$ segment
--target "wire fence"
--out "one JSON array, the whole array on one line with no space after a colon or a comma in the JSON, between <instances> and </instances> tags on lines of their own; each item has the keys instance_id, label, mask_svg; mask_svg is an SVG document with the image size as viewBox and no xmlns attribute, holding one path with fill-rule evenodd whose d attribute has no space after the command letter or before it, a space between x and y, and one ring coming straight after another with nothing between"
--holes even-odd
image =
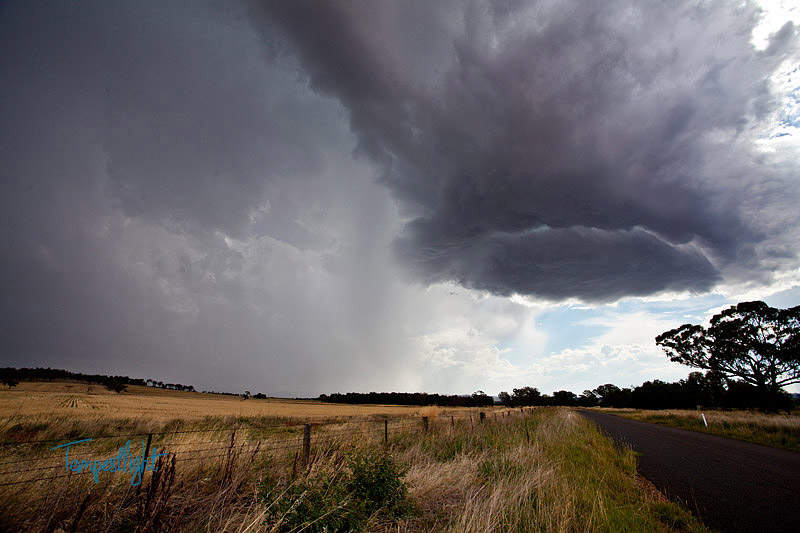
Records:
<instances>
[{"instance_id":1,"label":"wire fence","mask_svg":"<svg viewBox=\"0 0 800 533\"><path fill-rule=\"evenodd\" d=\"M461 424L470 424L475 429L488 421L496 421L533 408L516 408L503 410L442 413L430 416L412 415L379 418L373 417L307 421L291 420L278 424L239 424L235 426L136 432L97 436L79 435L68 438L50 438L0 442L0 488L18 485L43 483L78 475L97 475L92 470L104 472L125 463L125 472L131 473L133 467L140 468L142 477L152 468L154 456L173 455L177 463L185 463L235 457L243 453L258 455L281 453L293 453L296 460L307 462L313 449L325 445L341 444L368 439L376 443L388 444L391 437L417 430L420 435ZM122 443L116 456L97 459L101 453L88 450L95 441L106 441L114 439ZM142 438L141 456L128 452L137 449L130 441L137 438ZM36 450L31 448L42 444L53 445L49 450Z\"/></svg>"}]
</instances>

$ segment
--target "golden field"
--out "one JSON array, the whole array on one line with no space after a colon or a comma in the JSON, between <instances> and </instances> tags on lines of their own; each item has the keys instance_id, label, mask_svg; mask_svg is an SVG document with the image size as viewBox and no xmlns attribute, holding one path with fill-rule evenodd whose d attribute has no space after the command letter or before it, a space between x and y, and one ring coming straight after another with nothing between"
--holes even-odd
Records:
<instances>
[{"instance_id":1,"label":"golden field","mask_svg":"<svg viewBox=\"0 0 800 533\"><path fill-rule=\"evenodd\" d=\"M481 423L475 410L461 409L446 413L435 408L331 405L308 401L255 400L131 387L128 394L111 393L99 386L64 383L21 383L16 390L1 391L0 531L165 531L289 532L358 531L412 532L585 531L705 531L689 512L652 491L643 490L633 451L616 449L589 421L566 408L496 409ZM130 438L135 455L142 452L142 442L150 432L160 456L157 471L144 473L140 487L135 487L126 472L100 472L95 482L91 472L68 472L64 449L51 447L91 436L93 441L74 446L69 457L98 462L111 457ZM304 456L302 421L318 417L330 420L313 424L308 457Z\"/></svg>"},{"instance_id":2,"label":"golden field","mask_svg":"<svg viewBox=\"0 0 800 533\"><path fill-rule=\"evenodd\" d=\"M117 393L107 390L103 385L74 382L22 382L14 388L3 387L0 391L0 423L9 417L33 418L46 417L75 417L83 419L95 417L125 419L140 418L160 422L176 418L188 420L210 417L276 417L312 420L371 415L404 416L420 414L426 408L380 405L356 405L332 404L309 400L271 399L243 399L237 396L178 391L138 386L128 386L127 392Z\"/></svg>"}]
</instances>

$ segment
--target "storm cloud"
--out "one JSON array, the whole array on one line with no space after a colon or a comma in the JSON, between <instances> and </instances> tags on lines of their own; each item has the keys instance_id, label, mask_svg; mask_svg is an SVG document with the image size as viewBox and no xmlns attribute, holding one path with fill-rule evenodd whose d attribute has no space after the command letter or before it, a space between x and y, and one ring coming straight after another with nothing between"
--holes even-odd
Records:
<instances>
[{"instance_id":1,"label":"storm cloud","mask_svg":"<svg viewBox=\"0 0 800 533\"><path fill-rule=\"evenodd\" d=\"M547 355L554 388L559 374L572 372L575 353L593 381L610 353L631 354L682 315L635 324L636 338L593 339L598 330L579 326L593 312L564 302L617 303L629 297L712 291L702 305L691 303L693 316L726 303L715 291L736 286L772 294L798 284L798 150L785 133L799 124L796 84L797 32L792 23L777 26L763 47L750 42L759 12L755 5L724 2L436 2L103 1L10 0L0 3L0 299L0 355L4 365L58 367L85 372L118 373L231 391L246 389L278 395L307 395L338 390L421 390L461 393L488 386L511 388L544 374L533 358ZM664 370L654 347L640 368Z\"/></svg>"},{"instance_id":2,"label":"storm cloud","mask_svg":"<svg viewBox=\"0 0 800 533\"><path fill-rule=\"evenodd\" d=\"M398 2L344 3L344 2L257 3L263 16L281 27L297 51L313 89L338 98L347 109L362 152L383 166L382 180L401 202L409 221L394 247L409 270L426 283L448 280L499 295L522 294L557 300L573 297L588 301L607 301L668 291L707 291L747 263L749 275L768 280L775 266L761 246L778 232L796 242L796 216L780 228L771 227L776 195L797 198L797 167L779 168L755 148L754 140L766 134L777 108L785 104L771 91L769 77L797 46L796 30L789 22L775 34L766 50L755 49L750 38L759 11L753 5L732 6L729 2L684 2L665 4L542 2L467 2L424 4Z\"/></svg>"},{"instance_id":3,"label":"storm cloud","mask_svg":"<svg viewBox=\"0 0 800 533\"><path fill-rule=\"evenodd\" d=\"M383 310L365 304L366 294L391 299L391 265L386 265L389 230L396 230L389 196L372 183L372 167L352 161L353 143L340 105L305 88L295 60L277 44L267 50L249 24L244 4L223 2L80 2L65 4L23 1L4 4L0 48L16 51L1 56L0 140L3 261L0 265L0 289L4 295L0 334L4 364L27 366L35 364L147 376L209 388L271 390L273 394L323 392L322 379L338 370L353 387L360 377L356 364L381 342L403 347L386 329L394 322ZM384 356L401 361L393 347Z\"/></svg>"}]
</instances>

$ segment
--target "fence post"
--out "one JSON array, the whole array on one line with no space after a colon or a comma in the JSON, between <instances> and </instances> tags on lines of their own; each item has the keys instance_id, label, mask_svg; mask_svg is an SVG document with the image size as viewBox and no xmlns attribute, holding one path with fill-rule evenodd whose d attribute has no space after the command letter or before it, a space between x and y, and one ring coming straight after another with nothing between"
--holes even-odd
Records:
<instances>
[{"instance_id":1,"label":"fence post","mask_svg":"<svg viewBox=\"0 0 800 533\"><path fill-rule=\"evenodd\" d=\"M454 417L455 416L451 415L451 427L454 427Z\"/></svg>"},{"instance_id":2,"label":"fence post","mask_svg":"<svg viewBox=\"0 0 800 533\"><path fill-rule=\"evenodd\" d=\"M384 444L387 445L388 445L388 419L385 419L384 422Z\"/></svg>"},{"instance_id":3,"label":"fence post","mask_svg":"<svg viewBox=\"0 0 800 533\"><path fill-rule=\"evenodd\" d=\"M307 468L310 458L311 436L311 424L306 423L308 424L304 424L303 449L303 466Z\"/></svg>"},{"instance_id":4,"label":"fence post","mask_svg":"<svg viewBox=\"0 0 800 533\"><path fill-rule=\"evenodd\" d=\"M425 416L423 417L422 417L424 429L424 432L427 433L429 428L429 423L428 418L429 417Z\"/></svg>"},{"instance_id":5,"label":"fence post","mask_svg":"<svg viewBox=\"0 0 800 533\"><path fill-rule=\"evenodd\" d=\"M485 419L485 412L479 412L479 414L480 422L483 423Z\"/></svg>"},{"instance_id":6,"label":"fence post","mask_svg":"<svg viewBox=\"0 0 800 533\"><path fill-rule=\"evenodd\" d=\"M144 452L143 459L142 459L145 470L142 471L144 472L146 471L147 463L152 440L152 433L149 432L146 445ZM137 487L136 495L139 495L141 488L142 484L141 481Z\"/></svg>"}]
</instances>

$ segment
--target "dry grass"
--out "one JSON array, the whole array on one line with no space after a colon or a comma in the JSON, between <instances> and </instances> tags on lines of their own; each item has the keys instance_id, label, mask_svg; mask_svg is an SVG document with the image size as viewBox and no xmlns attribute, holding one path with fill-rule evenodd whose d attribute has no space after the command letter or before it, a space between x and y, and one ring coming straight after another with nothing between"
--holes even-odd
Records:
<instances>
[{"instance_id":1,"label":"dry grass","mask_svg":"<svg viewBox=\"0 0 800 533\"><path fill-rule=\"evenodd\" d=\"M384 444L384 422L375 413L388 413L385 406L329 406L313 402L287 403L294 416L325 416L327 408L367 412L367 416L330 421L312 427L312 456L307 467L301 457L303 427L296 419L271 417L258 410L256 415L199 416L197 407L187 408L188 419L162 417L151 422L131 412L132 399L110 393L64 390L28 390L32 394L44 394L36 401L53 401L59 393L77 396L79 405L53 416L37 415L35 408L6 418L0 433L5 440L58 439L53 442L1 446L0 456L0 530L51 531L209 531L250 532L335 530L335 518L360 504L342 481L352 474L352 457L389 457L399 467L415 511L410 514L369 511L364 531L658 531L703 529L686 511L642 490L636 479L634 453L618 451L591 423L565 409L498 410L481 423L475 411L447 412L433 408L420 411L396 407L401 414L418 416L389 421L389 442ZM146 473L140 489L131 486L129 474L100 472L98 484L86 473L67 475L63 450L50 450L52 446L86 437L96 439L73 450L80 458L99 459L111 458L130 437L134 455L141 455L141 441L149 431L156 431L152 445L175 455L162 459L158 474ZM113 408L106 416L89 411L79 402L96 403L96 397L108 398ZM158 392L165 403L186 402L186 393ZM304 506L316 515L299 520L291 514ZM210 399L251 404L259 401L214 397ZM428 416L429 432L424 432L420 416ZM215 413L224 412L218 403Z\"/></svg>"},{"instance_id":2,"label":"dry grass","mask_svg":"<svg viewBox=\"0 0 800 533\"><path fill-rule=\"evenodd\" d=\"M183 419L200 419L208 416L271 417L282 417L312 419L382 414L394 416L416 414L428 408L421 408L398 406L332 404L306 400L269 399L261 400L252 398L246 401L237 396L196 393L159 389L151 387L129 386L127 392L115 393L100 385L74 382L22 382L16 388L0 388L0 419L13 416L29 417L74 416L83 418L90 416L125 418L141 417L150 420L167 420L179 416Z\"/></svg>"},{"instance_id":3,"label":"dry grass","mask_svg":"<svg viewBox=\"0 0 800 533\"><path fill-rule=\"evenodd\" d=\"M458 456L461 473L451 477L458 480L459 492L451 497L452 512L450 521L425 530L431 531L443 529L455 532L534 531L659 531L704 529L686 511L659 498L652 498L637 486L635 470L636 460L632 451L620 452L587 421L566 409L544 409L518 420L490 422ZM412 493L424 500L417 492L426 485L411 478ZM432 470L429 482L436 486L440 484L437 470Z\"/></svg>"},{"instance_id":4,"label":"dry grass","mask_svg":"<svg viewBox=\"0 0 800 533\"><path fill-rule=\"evenodd\" d=\"M634 419L718 435L791 450L800 451L800 411L796 410L789 414L768 414L754 411L690 410L647 410L596 408L598 410ZM704 424L701 414L705 416L708 426Z\"/></svg>"}]
</instances>

